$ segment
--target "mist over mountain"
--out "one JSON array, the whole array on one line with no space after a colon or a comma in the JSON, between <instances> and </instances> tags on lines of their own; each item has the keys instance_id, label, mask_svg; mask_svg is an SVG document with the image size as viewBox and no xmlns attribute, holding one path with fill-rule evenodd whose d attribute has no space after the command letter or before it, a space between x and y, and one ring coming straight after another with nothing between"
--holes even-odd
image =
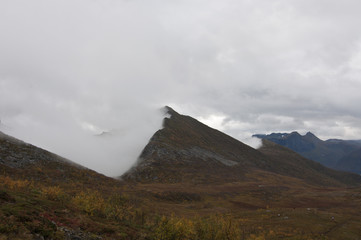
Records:
<instances>
[{"instance_id":1,"label":"mist over mountain","mask_svg":"<svg viewBox=\"0 0 361 240\"><path fill-rule=\"evenodd\" d=\"M235 239L257 236L266 236L272 229L273 236L302 236L306 240L328 235L329 228L339 236L357 236L361 219L354 209L359 209L361 175L333 170L306 158L287 148L263 138L261 148L255 149L223 133L204 124L189 116L182 115L167 106L162 128L156 132L143 149L137 163L119 179L110 178L50 152L0 132L0 237L7 239L77 239L81 240L118 239L148 239L153 240L164 239L164 234L174 234L170 236L186 236L186 239ZM123 131L113 130L93 137L98 141L111 140ZM351 222L341 228L329 217L334 215L339 219L354 217ZM210 225L214 234L208 235ZM319 141L309 134L308 138ZM295 232L295 225L300 230ZM226 225L232 221L232 226Z\"/></svg>"},{"instance_id":2,"label":"mist over mountain","mask_svg":"<svg viewBox=\"0 0 361 240\"><path fill-rule=\"evenodd\" d=\"M160 109L155 107L135 106L130 104L128 110L115 111L108 115L95 114L88 119L92 121L73 120L73 116L65 114L61 117L59 113L49 122L41 121L36 124L30 124L27 118L11 122L7 125L0 125L0 130L7 134L23 140L67 158L79 164L112 177L118 176L126 171L134 164L142 149L154 132L161 128L161 124L164 114ZM98 136L103 133L104 136ZM48 110L51 112L55 110Z\"/></svg>"},{"instance_id":3,"label":"mist over mountain","mask_svg":"<svg viewBox=\"0 0 361 240\"><path fill-rule=\"evenodd\" d=\"M361 1L263 0L184 0L178 1L142 0L0 0L0 240L136 240L184 239L196 240L285 239L360 239L361 231L360 140L346 141L338 139L359 139L361 135L361 13ZM286 132L274 139L251 138L253 133ZM172 106L165 115L157 109L165 105Z\"/></svg>"},{"instance_id":4,"label":"mist over mountain","mask_svg":"<svg viewBox=\"0 0 361 240\"><path fill-rule=\"evenodd\" d=\"M143 182L178 183L182 182L201 183L219 183L239 181L248 181L261 172L267 175L275 174L281 176L288 176L300 179L311 184L328 185L349 184L360 184L361 177L356 175L338 172L327 168L320 164L304 158L294 152L265 140L262 147L258 150L254 149L231 137L219 131L205 125L191 117L179 114L170 107L165 107L170 117L164 118L163 128L155 133L140 155L137 165L122 176L123 179ZM303 149L312 148L312 144L321 141L310 133L305 136L309 141L303 141L309 145L299 147ZM298 133L293 133L296 139L301 137ZM296 145L296 141L291 142Z\"/></svg>"},{"instance_id":5,"label":"mist over mountain","mask_svg":"<svg viewBox=\"0 0 361 240\"><path fill-rule=\"evenodd\" d=\"M92 170L78 164L72 161L43 149L0 132L0 168L3 174L15 178L22 177L28 180L45 183L48 182L58 185L62 185L63 183L74 182L86 184L94 184L98 181L108 181L109 178Z\"/></svg>"}]
</instances>

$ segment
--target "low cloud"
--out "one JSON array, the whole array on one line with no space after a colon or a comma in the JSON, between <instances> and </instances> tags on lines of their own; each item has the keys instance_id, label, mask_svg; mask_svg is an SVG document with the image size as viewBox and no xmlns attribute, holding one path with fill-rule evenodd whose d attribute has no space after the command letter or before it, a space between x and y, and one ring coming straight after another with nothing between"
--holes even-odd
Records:
<instances>
[{"instance_id":1,"label":"low cloud","mask_svg":"<svg viewBox=\"0 0 361 240\"><path fill-rule=\"evenodd\" d=\"M96 126L92 124L83 122L79 119L72 119L72 115L64 115L59 119L47 122L42 119L31 118L19 116L11 121L7 118L4 119L8 124L0 126L0 130L6 133L19 138L27 142L58 154L89 168L110 176L119 176L130 168L136 161L143 148L148 142L150 138L156 131L162 127L163 113L158 109L142 109L134 109L130 112L122 111L118 111L118 122L113 125L109 124L110 129L102 125ZM109 134L100 134L104 131Z\"/></svg>"},{"instance_id":2,"label":"low cloud","mask_svg":"<svg viewBox=\"0 0 361 240\"><path fill-rule=\"evenodd\" d=\"M176 111L202 119L213 119L215 127L239 139L244 139L255 133L285 132L295 130L303 132L311 131L322 138L361 138L361 110L359 106L361 99L361 33L359 29L361 2L356 0L339 1L335 0L317 2L309 0L246 1L230 0L223 1L209 0L161 1L157 0L143 1L110 0L98 1L74 0L55 1L35 0L0 1L0 108L1 130L70 158L80 163L110 175L119 175L136 160L136 152L143 147L153 133L160 127L162 115L152 114L165 105L173 106ZM128 140L116 139L114 147L109 146L106 139L100 144L90 139L100 131L107 131L118 128ZM133 160L119 160L125 163L116 171L117 158ZM127 152L132 146L142 146L135 149ZM105 151L115 152L107 157ZM102 149L92 152L99 145Z\"/></svg>"},{"instance_id":3,"label":"low cloud","mask_svg":"<svg viewBox=\"0 0 361 240\"><path fill-rule=\"evenodd\" d=\"M256 149L260 149L258 148L262 147L262 140L258 138L254 137L250 137L248 138L242 139L241 141L246 144Z\"/></svg>"}]
</instances>

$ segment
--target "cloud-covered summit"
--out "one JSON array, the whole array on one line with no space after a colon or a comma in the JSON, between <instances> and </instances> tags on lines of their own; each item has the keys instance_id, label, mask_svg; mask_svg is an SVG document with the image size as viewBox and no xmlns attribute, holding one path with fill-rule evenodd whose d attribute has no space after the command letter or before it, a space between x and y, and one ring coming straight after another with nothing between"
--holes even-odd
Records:
<instances>
[{"instance_id":1,"label":"cloud-covered summit","mask_svg":"<svg viewBox=\"0 0 361 240\"><path fill-rule=\"evenodd\" d=\"M54 1L36 0L32 1L14 0L0 2L0 117L2 124L20 137L46 147L61 148L73 143L75 133L89 135L112 129L124 128L130 131L136 142L154 132L159 126L160 114L152 114L161 106L170 105L179 111L205 121L240 139L255 133L264 133L297 130L301 132L311 131L322 138L361 138L361 111L358 105L361 100L361 35L359 28L361 3L356 0L339 1L281 0L238 1L234 0L218 1L163 1L115 0L94 1L76 0ZM138 128L142 123L145 127L142 131Z\"/></svg>"}]
</instances>

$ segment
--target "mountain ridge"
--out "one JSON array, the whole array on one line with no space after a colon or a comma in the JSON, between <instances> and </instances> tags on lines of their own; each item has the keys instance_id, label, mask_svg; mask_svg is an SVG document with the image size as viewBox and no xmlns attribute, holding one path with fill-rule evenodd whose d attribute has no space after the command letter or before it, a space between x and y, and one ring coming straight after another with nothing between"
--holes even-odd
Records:
<instances>
[{"instance_id":1,"label":"mountain ridge","mask_svg":"<svg viewBox=\"0 0 361 240\"><path fill-rule=\"evenodd\" d=\"M211 128L188 116L181 115L173 111L164 121L164 128L156 132L142 152L138 165L128 172L128 177L121 181L104 176L86 168L75 166L58 156L47 151L0 133L0 239L52 239L56 240L67 239L78 240L147 239L151 240L166 239L283 239L287 238L308 239L357 239L361 220L360 207L360 176L336 171L324 167L320 164L304 158L291 150L264 139L263 145L258 151L219 131Z\"/></svg>"},{"instance_id":2,"label":"mountain ridge","mask_svg":"<svg viewBox=\"0 0 361 240\"><path fill-rule=\"evenodd\" d=\"M342 162L346 162L343 160L340 164L339 162L340 160L355 151L359 148L361 148L361 142L358 140L348 140L334 139L322 140L317 137L313 133L309 132L303 136L296 132L289 133L272 133L267 135L265 134L256 134L252 136L262 139L266 139L286 147L298 153L304 157L315 161L320 163L328 167L340 170L345 170L353 172L352 167L342 166ZM361 173L361 172L353 171L357 173Z\"/></svg>"},{"instance_id":3,"label":"mountain ridge","mask_svg":"<svg viewBox=\"0 0 361 240\"><path fill-rule=\"evenodd\" d=\"M121 177L126 180L132 180L142 182L188 182L192 181L195 183L245 181L252 172L261 171L265 173L274 174L299 178L311 183L313 182L303 176L310 176L314 173L318 173L312 178L314 184L336 184L349 184L354 181L360 183L360 177L352 174L340 173L353 177L340 177L338 173L319 164L295 154L284 154L281 156L289 158L279 162L276 157L269 155L269 150L267 153L254 149L243 143L215 129L209 127L193 118L179 114L170 107L165 108L170 117L164 118L163 124L163 128L155 133L140 155L138 164ZM294 138L300 137L298 133L293 133ZM283 153L288 150L282 149L278 151ZM295 160L290 158L296 156ZM305 163L300 165L298 162ZM309 133L309 137L313 137Z\"/></svg>"}]
</instances>

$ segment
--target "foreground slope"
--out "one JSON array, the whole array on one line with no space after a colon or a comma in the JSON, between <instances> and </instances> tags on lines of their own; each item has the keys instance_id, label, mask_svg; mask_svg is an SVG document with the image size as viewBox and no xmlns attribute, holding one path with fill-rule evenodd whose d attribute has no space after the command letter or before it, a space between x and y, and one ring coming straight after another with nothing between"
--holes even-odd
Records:
<instances>
[{"instance_id":1,"label":"foreground slope","mask_svg":"<svg viewBox=\"0 0 361 240\"><path fill-rule=\"evenodd\" d=\"M356 175L334 171L301 156L285 148L281 148L275 144L266 144L260 152L217 130L211 128L188 116L180 115L171 108L165 107L170 117L164 119L164 128L156 132L140 156L138 164L124 175L123 179L141 182L169 182L218 183L244 181L252 180L255 175L251 174L261 171L265 174L284 176L288 176L299 179L311 184L322 185L332 185L337 186L345 184L356 185L361 183L361 177Z\"/></svg>"}]
</instances>

